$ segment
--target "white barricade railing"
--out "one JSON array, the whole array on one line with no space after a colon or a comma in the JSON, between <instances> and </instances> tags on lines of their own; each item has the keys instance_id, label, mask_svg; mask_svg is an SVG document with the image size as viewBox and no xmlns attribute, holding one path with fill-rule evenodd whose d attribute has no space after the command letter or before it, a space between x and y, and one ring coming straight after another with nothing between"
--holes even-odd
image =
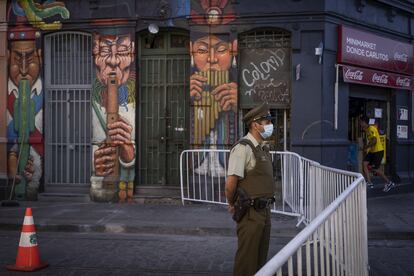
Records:
<instances>
[{"instance_id":1,"label":"white barricade railing","mask_svg":"<svg viewBox=\"0 0 414 276\"><path fill-rule=\"evenodd\" d=\"M307 226L260 270L256 275L283 275L285 267L289 275L315 274L328 275L368 275L367 226L366 199L366 184L361 174L354 173L323 166L316 162L302 157L295 153L289 152L271 152L273 160L277 200L272 211L289 215L298 216L299 223L303 221ZM180 155L181 185L182 202L191 201L228 204L224 193L229 150L186 150Z\"/></svg>"},{"instance_id":2,"label":"white barricade railing","mask_svg":"<svg viewBox=\"0 0 414 276\"><path fill-rule=\"evenodd\" d=\"M321 173L322 185L315 184L328 198L318 203L322 205L323 210L311 220L310 224L305 227L301 232L258 271L256 275L287 275L307 275L359 275L364 276L368 275L367 219L366 204L366 185L363 177L359 174L354 174L342 171L342 176L335 174L331 175ZM343 179L343 183L329 187L325 184L332 180L334 185L338 179ZM356 178L351 184L347 186L348 177ZM319 166L322 172L326 167ZM330 169L338 174L341 171ZM320 172L316 172L318 180ZM337 198L332 198L337 194Z\"/></svg>"},{"instance_id":3,"label":"white barricade railing","mask_svg":"<svg viewBox=\"0 0 414 276\"><path fill-rule=\"evenodd\" d=\"M200 149L196 150L186 150L181 153L180 160L181 193L182 203L186 201L190 201L221 204L227 204L225 193L225 180L227 176L227 167L230 150ZM276 201L271 211L299 217L299 224L303 219L303 171L301 158L298 154L291 152L270 152L272 156L275 177Z\"/></svg>"},{"instance_id":4,"label":"white barricade railing","mask_svg":"<svg viewBox=\"0 0 414 276\"><path fill-rule=\"evenodd\" d=\"M348 187L361 175L320 165L319 163L302 157L303 175L304 182L303 185L304 190L303 211L305 225L309 223L331 203Z\"/></svg>"},{"instance_id":5,"label":"white barricade railing","mask_svg":"<svg viewBox=\"0 0 414 276\"><path fill-rule=\"evenodd\" d=\"M295 215L299 217L298 225L302 221L303 213L303 170L302 165L301 158L298 154L291 152L271 152L273 157L273 161L275 164L275 156L280 163L280 176L282 189L281 190L281 194L282 198L281 203L283 204L279 207L275 204L274 208L274 212L281 213L289 215ZM277 177L278 174L277 169L274 173ZM276 198L278 196L276 192Z\"/></svg>"}]
</instances>

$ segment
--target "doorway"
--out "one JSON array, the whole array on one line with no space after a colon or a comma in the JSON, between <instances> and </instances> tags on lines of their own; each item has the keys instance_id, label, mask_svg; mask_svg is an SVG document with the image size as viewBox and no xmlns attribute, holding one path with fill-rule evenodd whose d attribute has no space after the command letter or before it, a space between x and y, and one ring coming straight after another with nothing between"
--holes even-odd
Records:
<instances>
[{"instance_id":1,"label":"doorway","mask_svg":"<svg viewBox=\"0 0 414 276\"><path fill-rule=\"evenodd\" d=\"M348 133L348 138L351 143L348 152L348 169L355 171L362 172L362 161L364 157L362 150L361 150L366 140L366 136L359 123L358 119L362 114L370 119L370 125L374 125L377 127L381 141L384 147L384 156L382 162L381 161L383 171L387 174L389 174L389 168L387 160L389 155L390 114L389 109L389 102L381 100L352 97L349 98Z\"/></svg>"},{"instance_id":2,"label":"doorway","mask_svg":"<svg viewBox=\"0 0 414 276\"><path fill-rule=\"evenodd\" d=\"M93 66L92 53L92 38L90 34L78 32L58 32L45 36L45 142L45 192L56 192L89 193L91 170L91 97Z\"/></svg>"},{"instance_id":3,"label":"doorway","mask_svg":"<svg viewBox=\"0 0 414 276\"><path fill-rule=\"evenodd\" d=\"M139 164L138 181L139 185L168 186L178 186L180 173L179 158L182 151L188 147L188 111L190 66L189 45L189 35L185 31L162 31L156 34L144 33L139 36L139 87L139 117L140 127L138 127L139 153Z\"/></svg>"}]
</instances>

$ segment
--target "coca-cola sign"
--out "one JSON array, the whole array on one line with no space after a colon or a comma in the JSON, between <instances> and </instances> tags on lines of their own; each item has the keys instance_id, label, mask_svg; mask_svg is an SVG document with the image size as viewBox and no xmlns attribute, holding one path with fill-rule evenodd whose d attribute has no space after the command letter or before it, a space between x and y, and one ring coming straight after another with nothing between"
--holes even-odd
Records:
<instances>
[{"instance_id":1,"label":"coca-cola sign","mask_svg":"<svg viewBox=\"0 0 414 276\"><path fill-rule=\"evenodd\" d=\"M388 84L388 75L384 73L382 74L380 74L374 73L372 77L372 82L373 82L386 85Z\"/></svg>"},{"instance_id":2,"label":"coca-cola sign","mask_svg":"<svg viewBox=\"0 0 414 276\"><path fill-rule=\"evenodd\" d=\"M388 71L410 75L414 75L414 60L413 45L403 42L390 39L369 33L343 26L340 26L338 31L339 35L337 58L338 63L342 63L367 67L384 71Z\"/></svg>"},{"instance_id":3,"label":"coca-cola sign","mask_svg":"<svg viewBox=\"0 0 414 276\"><path fill-rule=\"evenodd\" d=\"M405 87L409 88L410 87L412 82L411 82L412 80L408 77L397 77L396 81L396 85L401 87Z\"/></svg>"},{"instance_id":4,"label":"coca-cola sign","mask_svg":"<svg viewBox=\"0 0 414 276\"><path fill-rule=\"evenodd\" d=\"M363 71L359 70L355 70L347 69L347 71L345 73L345 77L348 79L353 80L357 80L362 81L363 79Z\"/></svg>"},{"instance_id":5,"label":"coca-cola sign","mask_svg":"<svg viewBox=\"0 0 414 276\"><path fill-rule=\"evenodd\" d=\"M384 72L362 68L356 67L347 66L343 66L343 78L345 82L385 87L401 89L410 90L414 90L414 81L413 77L396 74L394 73Z\"/></svg>"}]
</instances>

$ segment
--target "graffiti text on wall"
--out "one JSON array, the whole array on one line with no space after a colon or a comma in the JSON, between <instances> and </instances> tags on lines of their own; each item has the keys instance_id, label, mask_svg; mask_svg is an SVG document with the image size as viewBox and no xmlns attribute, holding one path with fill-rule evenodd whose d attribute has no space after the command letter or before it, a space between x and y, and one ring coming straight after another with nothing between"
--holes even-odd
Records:
<instances>
[{"instance_id":1,"label":"graffiti text on wall","mask_svg":"<svg viewBox=\"0 0 414 276\"><path fill-rule=\"evenodd\" d=\"M244 92L242 96L242 102L261 102L265 101L276 104L288 104L290 99L289 88L289 71L286 50L281 48L277 49L262 49L242 49L241 54L242 68L241 73L242 87Z\"/></svg>"}]
</instances>

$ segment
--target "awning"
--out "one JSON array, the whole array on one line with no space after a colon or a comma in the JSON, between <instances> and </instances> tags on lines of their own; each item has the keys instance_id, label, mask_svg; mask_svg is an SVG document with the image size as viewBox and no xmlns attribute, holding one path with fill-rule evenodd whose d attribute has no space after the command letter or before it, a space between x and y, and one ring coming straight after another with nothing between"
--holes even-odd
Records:
<instances>
[{"instance_id":1,"label":"awning","mask_svg":"<svg viewBox=\"0 0 414 276\"><path fill-rule=\"evenodd\" d=\"M402 75L398 74L363 68L344 65L340 65L343 69L343 78L344 82L361 84L366 85L376 86L400 89L410 90L414 90L414 80L413 76Z\"/></svg>"}]
</instances>

